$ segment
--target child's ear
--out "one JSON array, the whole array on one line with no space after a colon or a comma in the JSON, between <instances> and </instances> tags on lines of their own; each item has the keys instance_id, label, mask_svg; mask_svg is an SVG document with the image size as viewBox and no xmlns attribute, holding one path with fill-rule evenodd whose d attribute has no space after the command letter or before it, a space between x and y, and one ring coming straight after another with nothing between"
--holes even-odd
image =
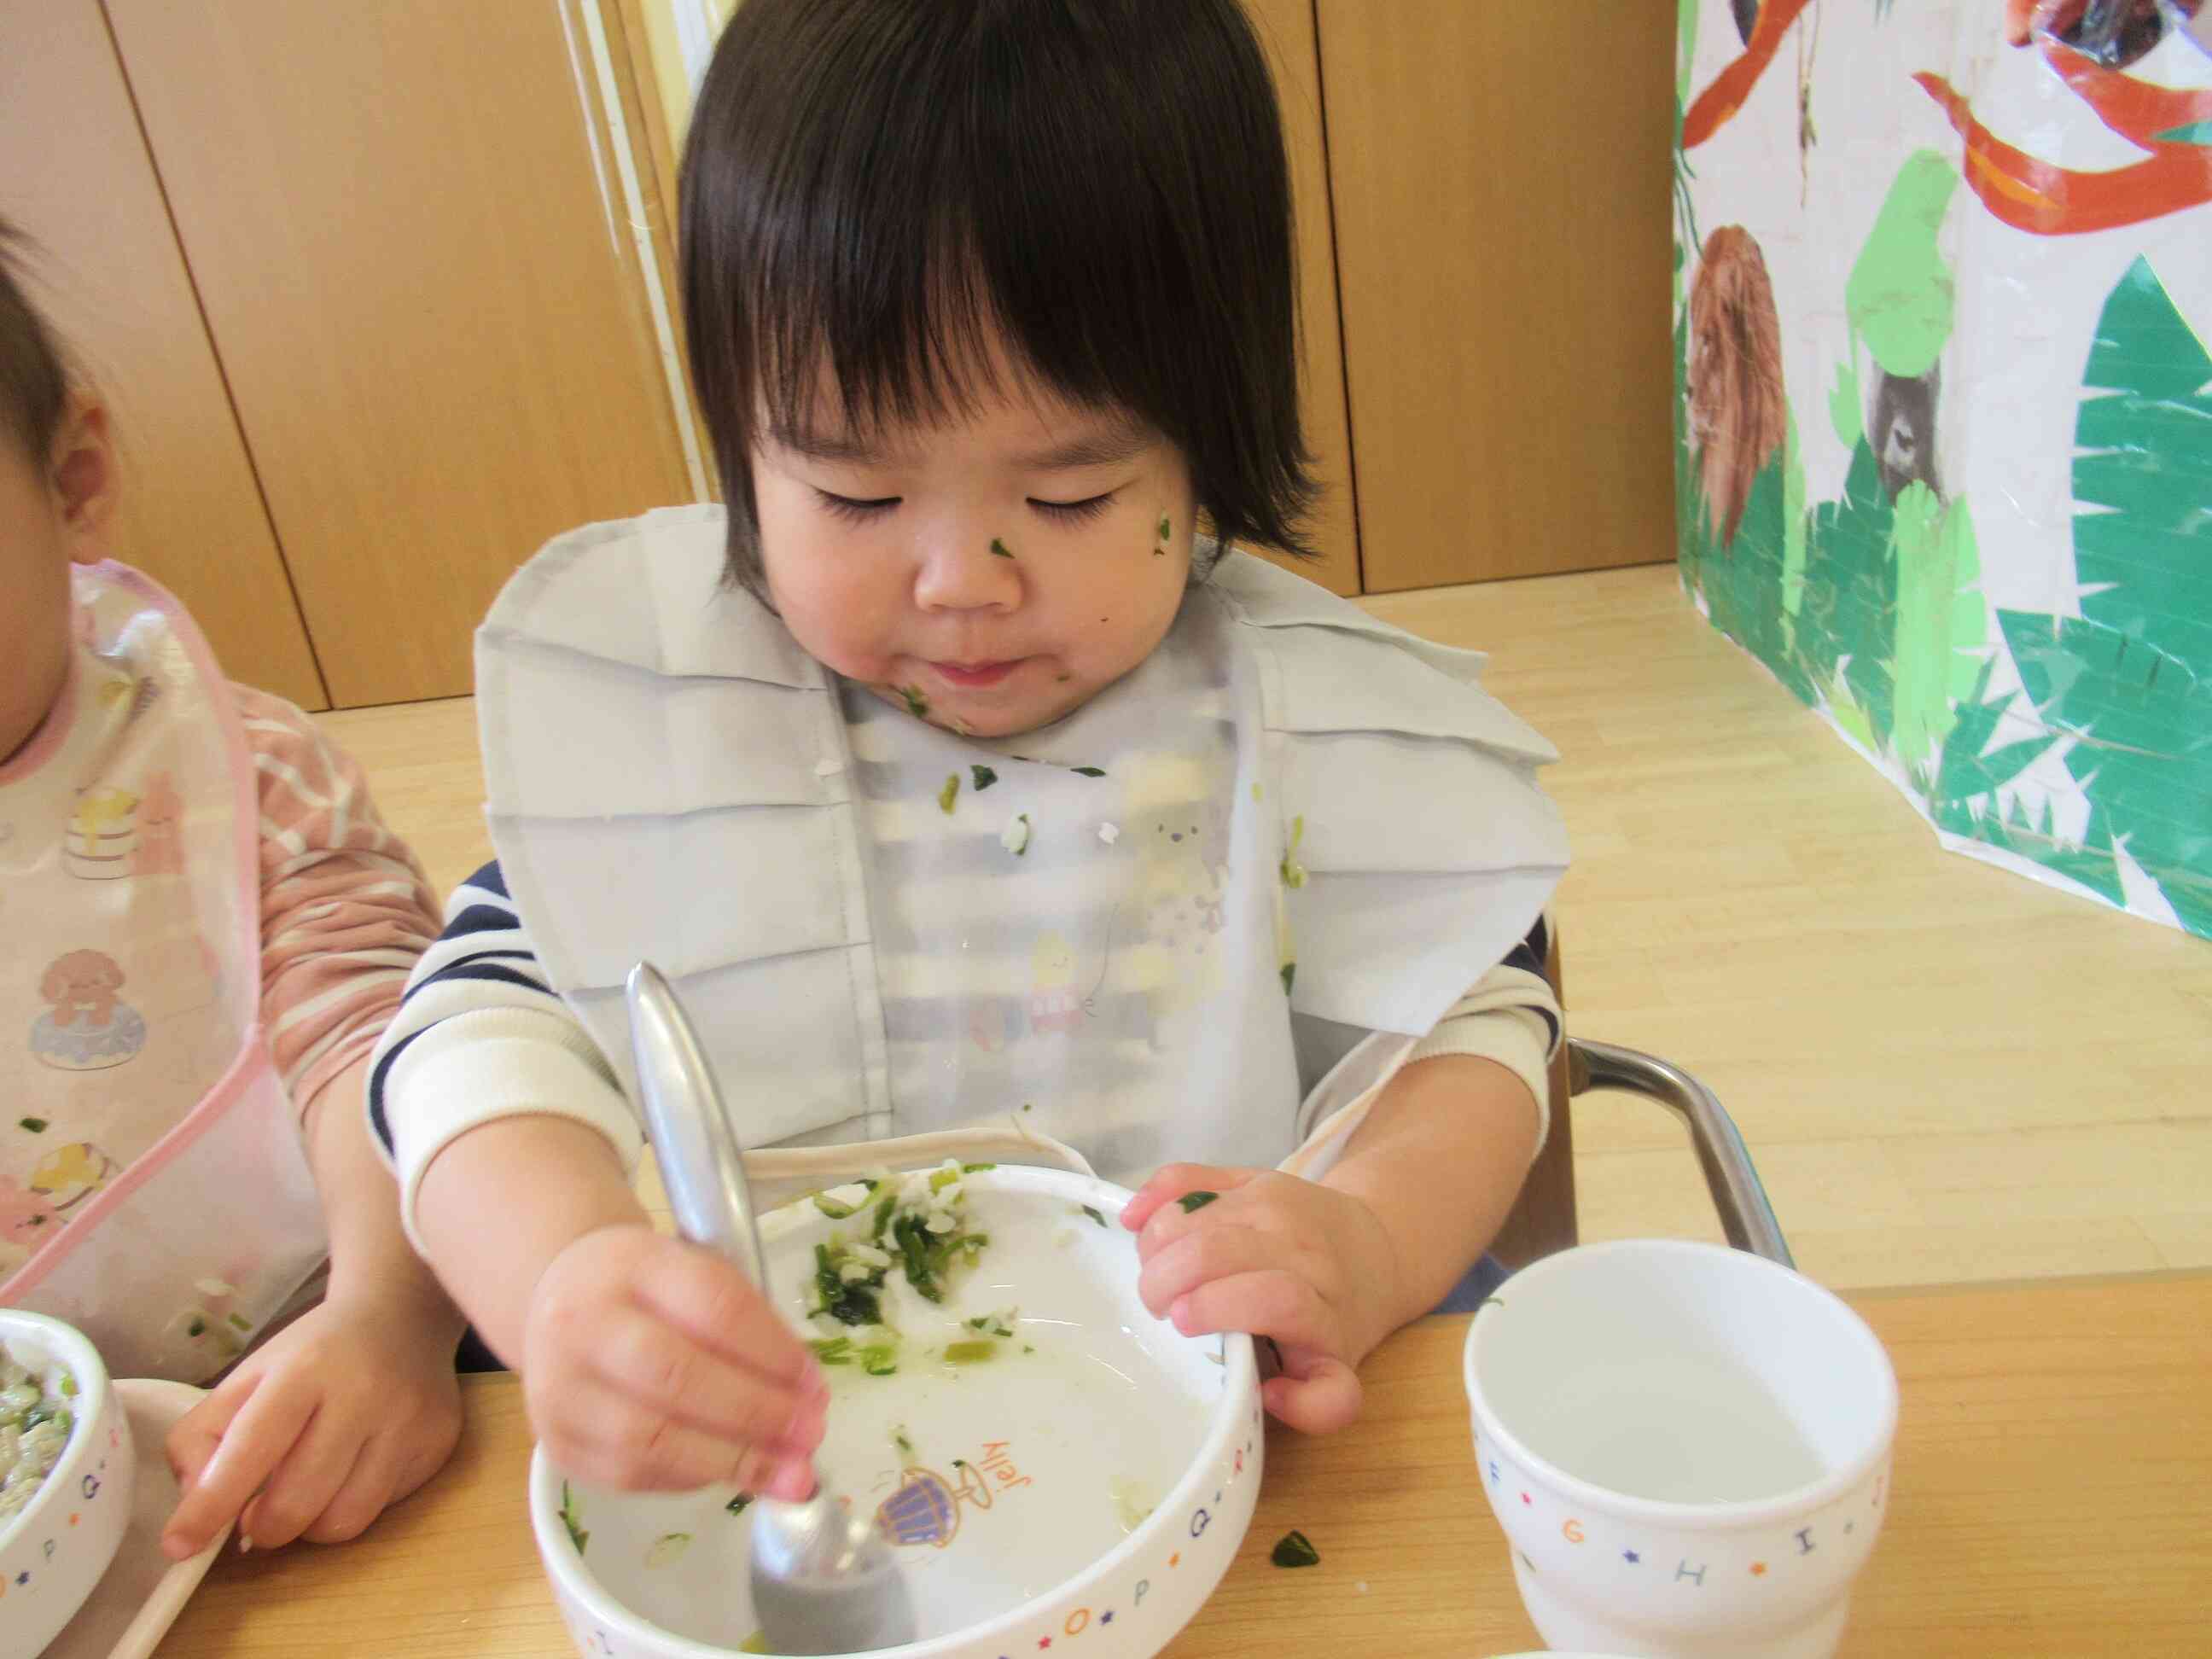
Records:
<instances>
[{"instance_id":1,"label":"child's ear","mask_svg":"<svg viewBox=\"0 0 2212 1659\"><path fill-rule=\"evenodd\" d=\"M106 556L106 533L117 505L119 481L107 410L94 398L73 395L54 445L51 477L75 563L96 564Z\"/></svg>"}]
</instances>

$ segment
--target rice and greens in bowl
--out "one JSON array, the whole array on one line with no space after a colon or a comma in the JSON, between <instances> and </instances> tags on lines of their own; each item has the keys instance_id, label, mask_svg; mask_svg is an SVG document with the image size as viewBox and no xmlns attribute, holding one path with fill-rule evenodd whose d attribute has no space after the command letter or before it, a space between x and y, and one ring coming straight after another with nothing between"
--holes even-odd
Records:
<instances>
[{"instance_id":1,"label":"rice and greens in bowl","mask_svg":"<svg viewBox=\"0 0 2212 1659\"><path fill-rule=\"evenodd\" d=\"M894 1545L920 1620L912 1659L988 1659L1089 1632L1102 1659L1153 1652L1192 1613L1225 1568L1249 1521L1262 1458L1257 1381L1249 1338L1185 1338L1141 1305L1134 1236L1109 1221L1130 1194L1089 1176L1019 1164L946 1164L912 1172L872 1174L800 1199L761 1218L762 1243L783 1316L815 1346L830 1384L830 1430L817 1466L828 1489L873 1518ZM599 1628L641 1659L746 1649L757 1629L744 1588L751 1505L731 1489L666 1495L617 1494L568 1480L540 1453L532 1470L532 1511L538 1544L572 1628Z\"/></svg>"},{"instance_id":2,"label":"rice and greens in bowl","mask_svg":"<svg viewBox=\"0 0 2212 1659\"><path fill-rule=\"evenodd\" d=\"M65 1450L74 1423L73 1406L78 1392L77 1380L64 1364L55 1364L39 1375L20 1362L12 1352L0 1346L0 1527L22 1512L39 1492Z\"/></svg>"}]
</instances>

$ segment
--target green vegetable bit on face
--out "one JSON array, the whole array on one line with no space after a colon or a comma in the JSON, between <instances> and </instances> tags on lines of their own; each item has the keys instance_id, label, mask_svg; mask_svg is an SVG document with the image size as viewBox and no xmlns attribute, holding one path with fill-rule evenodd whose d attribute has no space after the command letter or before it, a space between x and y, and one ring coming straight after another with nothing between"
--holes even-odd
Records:
<instances>
[{"instance_id":1,"label":"green vegetable bit on face","mask_svg":"<svg viewBox=\"0 0 2212 1659\"><path fill-rule=\"evenodd\" d=\"M905 702L909 714L917 718L927 718L929 707L927 698L919 688L909 685L897 688L899 693Z\"/></svg>"},{"instance_id":2,"label":"green vegetable bit on face","mask_svg":"<svg viewBox=\"0 0 2212 1659\"><path fill-rule=\"evenodd\" d=\"M1275 1544L1271 1553L1273 1564L1280 1568L1299 1568L1318 1565L1321 1559L1316 1549L1301 1531L1293 1529Z\"/></svg>"},{"instance_id":3,"label":"green vegetable bit on face","mask_svg":"<svg viewBox=\"0 0 2212 1659\"><path fill-rule=\"evenodd\" d=\"M754 1494L741 1492L732 1498L725 1506L726 1513L734 1516L741 1516L754 1500Z\"/></svg>"},{"instance_id":4,"label":"green vegetable bit on face","mask_svg":"<svg viewBox=\"0 0 2212 1659\"><path fill-rule=\"evenodd\" d=\"M24 1116L19 1120L20 1127L33 1133L43 1133L49 1126L49 1120L35 1116Z\"/></svg>"},{"instance_id":5,"label":"green vegetable bit on face","mask_svg":"<svg viewBox=\"0 0 2212 1659\"><path fill-rule=\"evenodd\" d=\"M228 1316L228 1322L240 1332L252 1330L251 1322L240 1314L234 1312Z\"/></svg>"},{"instance_id":6,"label":"green vegetable bit on face","mask_svg":"<svg viewBox=\"0 0 2212 1659\"><path fill-rule=\"evenodd\" d=\"M1004 558L1012 559L1015 557L1013 552L1007 548L1000 538L994 538L991 542L989 550L993 555Z\"/></svg>"},{"instance_id":7,"label":"green vegetable bit on face","mask_svg":"<svg viewBox=\"0 0 2212 1659\"><path fill-rule=\"evenodd\" d=\"M944 1358L950 1364L957 1365L988 1361L995 1357L998 1351L997 1342L988 1339L959 1340L947 1345L944 1350Z\"/></svg>"},{"instance_id":8,"label":"green vegetable bit on face","mask_svg":"<svg viewBox=\"0 0 2212 1659\"><path fill-rule=\"evenodd\" d=\"M568 1483L564 1480L562 1488L562 1505L559 1515L574 1546L580 1556L585 1552L590 1534L580 1524L580 1515L577 1508Z\"/></svg>"},{"instance_id":9,"label":"green vegetable bit on face","mask_svg":"<svg viewBox=\"0 0 2212 1659\"><path fill-rule=\"evenodd\" d=\"M1196 1189L1182 1194L1176 1201L1186 1213L1194 1212L1215 1201L1220 1196L1217 1192L1202 1189Z\"/></svg>"},{"instance_id":10,"label":"green vegetable bit on face","mask_svg":"<svg viewBox=\"0 0 2212 1659\"><path fill-rule=\"evenodd\" d=\"M961 785L960 775L957 772L948 775L938 794L938 803L942 812L949 816L952 813Z\"/></svg>"},{"instance_id":11,"label":"green vegetable bit on face","mask_svg":"<svg viewBox=\"0 0 2212 1659\"><path fill-rule=\"evenodd\" d=\"M1164 514L1159 522L1158 532L1158 538L1164 542L1169 540L1171 535L1171 528L1170 518Z\"/></svg>"},{"instance_id":12,"label":"green vegetable bit on face","mask_svg":"<svg viewBox=\"0 0 2212 1659\"><path fill-rule=\"evenodd\" d=\"M189 1322L186 1328L188 1336L196 1338L204 1334L207 1328L207 1322L204 1316L195 1315Z\"/></svg>"},{"instance_id":13,"label":"green vegetable bit on face","mask_svg":"<svg viewBox=\"0 0 2212 1659\"><path fill-rule=\"evenodd\" d=\"M972 764L969 769L975 791L980 793L988 788L998 781L998 775L991 767L981 764Z\"/></svg>"}]
</instances>

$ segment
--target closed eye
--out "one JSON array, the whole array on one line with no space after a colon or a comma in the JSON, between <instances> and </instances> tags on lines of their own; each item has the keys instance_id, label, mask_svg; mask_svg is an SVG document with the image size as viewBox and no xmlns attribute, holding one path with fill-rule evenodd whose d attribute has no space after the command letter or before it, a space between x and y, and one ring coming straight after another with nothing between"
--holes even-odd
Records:
<instances>
[{"instance_id":1,"label":"closed eye","mask_svg":"<svg viewBox=\"0 0 2212 1659\"><path fill-rule=\"evenodd\" d=\"M1066 522L1078 522L1094 518L1105 511L1112 504L1117 492L1110 491L1091 498L1066 502L1046 501L1030 498L1028 504L1048 517Z\"/></svg>"},{"instance_id":2,"label":"closed eye","mask_svg":"<svg viewBox=\"0 0 2212 1659\"><path fill-rule=\"evenodd\" d=\"M875 519L898 505L902 497L858 499L847 497L817 489L814 491L823 507L835 515L856 522Z\"/></svg>"}]
</instances>

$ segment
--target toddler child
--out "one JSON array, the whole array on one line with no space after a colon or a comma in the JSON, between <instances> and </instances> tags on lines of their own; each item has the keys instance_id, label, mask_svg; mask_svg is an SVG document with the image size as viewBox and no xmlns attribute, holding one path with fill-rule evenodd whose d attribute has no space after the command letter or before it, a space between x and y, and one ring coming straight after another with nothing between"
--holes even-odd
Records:
<instances>
[{"instance_id":1,"label":"toddler child","mask_svg":"<svg viewBox=\"0 0 2212 1659\"><path fill-rule=\"evenodd\" d=\"M167 1553L185 1558L236 1519L242 1547L352 1537L441 1465L459 1434L453 1356L462 1323L401 1233L393 1186L367 1134L362 1103L368 1052L435 925L433 901L410 852L379 819L357 769L288 702L224 681L190 616L151 580L103 555L118 482L106 408L72 377L7 256L17 239L0 223L0 1302L64 1318L94 1340L112 1374L218 1382L174 1427L167 1449L185 1493L162 1534Z\"/></svg>"},{"instance_id":2,"label":"toddler child","mask_svg":"<svg viewBox=\"0 0 2212 1659\"><path fill-rule=\"evenodd\" d=\"M461 889L380 1047L370 1095L413 1236L491 1346L521 1370L538 1433L570 1473L620 1486L810 1492L826 1395L811 1354L732 1267L651 1229L627 1176L642 1141L630 1104L623 975L641 958L669 974L701 1029L748 1146L814 1149L1009 1120L1131 1185L1145 1304L1186 1334L1249 1330L1281 1351L1265 1402L1292 1425L1326 1431L1357 1414L1360 1358L1459 1281L1504 1219L1540 1138L1557 1012L1541 975L1541 909L1565 863L1564 836L1533 775L1553 751L1475 684L1480 659L1413 639L1234 546L1296 547L1310 484L1298 418L1289 184L1275 100L1260 45L1235 0L747 0L722 39L699 95L683 168L682 265L691 368L731 503L586 528L555 541L511 582L479 634L478 696L496 861Z\"/></svg>"}]
</instances>

